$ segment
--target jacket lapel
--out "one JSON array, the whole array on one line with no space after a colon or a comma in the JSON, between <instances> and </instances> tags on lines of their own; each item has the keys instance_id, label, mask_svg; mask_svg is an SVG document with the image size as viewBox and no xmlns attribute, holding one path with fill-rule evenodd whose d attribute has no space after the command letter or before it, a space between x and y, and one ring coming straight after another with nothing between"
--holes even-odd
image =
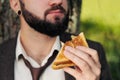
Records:
<instances>
[{"instance_id":1,"label":"jacket lapel","mask_svg":"<svg viewBox=\"0 0 120 80\"><path fill-rule=\"evenodd\" d=\"M14 80L14 58L10 58L6 60L10 62L7 62L6 67L6 69L5 69L7 73L3 76L8 76L3 78L6 78L3 80ZM14 53L13 52L13 54L14 54ZM8 67L8 68L7 69L7 67Z\"/></svg>"},{"instance_id":2,"label":"jacket lapel","mask_svg":"<svg viewBox=\"0 0 120 80\"><path fill-rule=\"evenodd\" d=\"M1 50L3 50L0 52L3 52L1 53L5 55L1 55L0 58L0 66L1 64L0 69L1 73L0 74L0 80L14 80L14 67L15 53L16 43L17 39L16 38L8 41L11 41L9 42L5 42Z\"/></svg>"},{"instance_id":3,"label":"jacket lapel","mask_svg":"<svg viewBox=\"0 0 120 80\"><path fill-rule=\"evenodd\" d=\"M75 80L75 78L69 74L65 72L65 80Z\"/></svg>"}]
</instances>

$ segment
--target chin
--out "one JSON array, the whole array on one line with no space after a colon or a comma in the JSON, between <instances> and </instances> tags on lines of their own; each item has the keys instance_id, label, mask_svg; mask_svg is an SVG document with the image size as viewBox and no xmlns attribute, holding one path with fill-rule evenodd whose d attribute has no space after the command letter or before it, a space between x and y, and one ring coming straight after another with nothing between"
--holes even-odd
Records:
<instances>
[{"instance_id":1,"label":"chin","mask_svg":"<svg viewBox=\"0 0 120 80\"><path fill-rule=\"evenodd\" d=\"M57 22L62 23L62 21L64 18L64 16L53 16L51 17L47 16L50 18L46 18L46 21L50 22L54 24L55 23L59 23Z\"/></svg>"}]
</instances>

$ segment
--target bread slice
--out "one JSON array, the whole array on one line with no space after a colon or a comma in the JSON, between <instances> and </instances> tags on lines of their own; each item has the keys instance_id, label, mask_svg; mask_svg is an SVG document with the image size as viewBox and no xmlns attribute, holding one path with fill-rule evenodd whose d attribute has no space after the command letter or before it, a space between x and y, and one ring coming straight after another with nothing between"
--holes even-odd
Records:
<instances>
[{"instance_id":1,"label":"bread slice","mask_svg":"<svg viewBox=\"0 0 120 80\"><path fill-rule=\"evenodd\" d=\"M59 69L70 66L75 66L75 64L64 56L64 54L63 54L66 46L70 46L74 48L77 46L84 46L88 47L88 44L87 43L84 35L83 32L81 33L77 36L72 36L71 35L72 39L73 40L65 42L58 54L56 58L55 59L52 64L52 68L56 70L57 69Z\"/></svg>"}]
</instances>

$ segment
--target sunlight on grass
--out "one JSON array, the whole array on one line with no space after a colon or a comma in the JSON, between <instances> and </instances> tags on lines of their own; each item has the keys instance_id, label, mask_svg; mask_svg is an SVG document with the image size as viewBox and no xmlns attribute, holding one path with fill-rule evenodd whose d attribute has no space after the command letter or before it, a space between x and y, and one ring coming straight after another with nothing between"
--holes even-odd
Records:
<instances>
[{"instance_id":1,"label":"sunlight on grass","mask_svg":"<svg viewBox=\"0 0 120 80\"><path fill-rule=\"evenodd\" d=\"M102 20L107 24L111 24L118 25L120 26L120 10L119 12L120 8L120 3L119 5L120 1L120 0L83 0L83 5L82 10L81 19L84 20L88 18L96 18Z\"/></svg>"}]
</instances>

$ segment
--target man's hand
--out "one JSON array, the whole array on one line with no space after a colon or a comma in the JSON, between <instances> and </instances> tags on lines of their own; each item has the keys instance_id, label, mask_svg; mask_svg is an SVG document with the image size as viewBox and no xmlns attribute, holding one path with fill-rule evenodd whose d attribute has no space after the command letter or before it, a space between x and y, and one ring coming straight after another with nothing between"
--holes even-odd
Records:
<instances>
[{"instance_id":1,"label":"man's hand","mask_svg":"<svg viewBox=\"0 0 120 80\"><path fill-rule=\"evenodd\" d=\"M90 48L79 46L75 47L77 48L71 48L73 47L66 46L64 53L64 55L74 63L76 64L75 69L67 67L68 68L64 68L62 69L76 78L76 80L99 80L100 78L101 69L101 65L99 61L98 54L96 50Z\"/></svg>"}]
</instances>

